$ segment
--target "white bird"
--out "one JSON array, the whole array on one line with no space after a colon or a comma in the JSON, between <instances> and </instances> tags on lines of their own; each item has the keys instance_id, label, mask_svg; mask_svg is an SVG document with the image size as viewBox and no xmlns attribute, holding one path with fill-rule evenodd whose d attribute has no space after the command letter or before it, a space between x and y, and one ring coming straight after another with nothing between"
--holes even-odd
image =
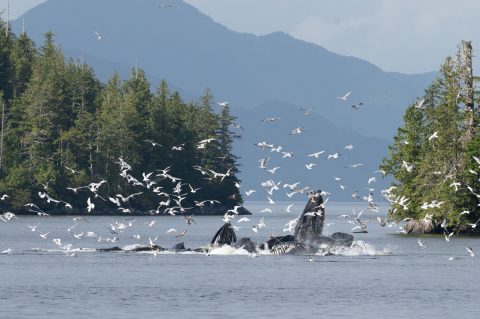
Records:
<instances>
[{"instance_id":1,"label":"white bird","mask_svg":"<svg viewBox=\"0 0 480 319\"><path fill-rule=\"evenodd\" d=\"M458 191L458 186L461 186L461 183L459 182L454 182L452 183L448 186L453 187L455 188L455 191Z\"/></svg>"},{"instance_id":2,"label":"white bird","mask_svg":"<svg viewBox=\"0 0 480 319\"><path fill-rule=\"evenodd\" d=\"M252 189L250 190L249 190L245 192L246 196L249 196L255 192L257 191Z\"/></svg>"},{"instance_id":3,"label":"white bird","mask_svg":"<svg viewBox=\"0 0 480 319\"><path fill-rule=\"evenodd\" d=\"M87 210L89 213L93 210L95 206L94 203L91 202L91 198L89 197L87 200Z\"/></svg>"},{"instance_id":4,"label":"white bird","mask_svg":"<svg viewBox=\"0 0 480 319\"><path fill-rule=\"evenodd\" d=\"M271 197L267 196L267 198L269 202L269 204L274 205L275 203L272 199Z\"/></svg>"},{"instance_id":5,"label":"white bird","mask_svg":"<svg viewBox=\"0 0 480 319\"><path fill-rule=\"evenodd\" d=\"M270 172L268 173L275 174L276 170L277 170L281 167L276 166L278 167L275 167L266 171Z\"/></svg>"},{"instance_id":6,"label":"white bird","mask_svg":"<svg viewBox=\"0 0 480 319\"><path fill-rule=\"evenodd\" d=\"M16 215L10 212L5 212L4 214L0 215L0 219L5 222L12 220L13 218L17 218Z\"/></svg>"},{"instance_id":7,"label":"white bird","mask_svg":"<svg viewBox=\"0 0 480 319\"><path fill-rule=\"evenodd\" d=\"M421 248L423 249L427 248L426 245L426 241L422 241L421 239L418 239L418 243Z\"/></svg>"},{"instance_id":8,"label":"white bird","mask_svg":"<svg viewBox=\"0 0 480 319\"><path fill-rule=\"evenodd\" d=\"M7 249L2 251L1 250L0 254L11 254L13 250L10 248Z\"/></svg>"},{"instance_id":9,"label":"white bird","mask_svg":"<svg viewBox=\"0 0 480 319\"><path fill-rule=\"evenodd\" d=\"M282 152L282 156L283 154L282 158L289 158L295 155L294 154L293 152Z\"/></svg>"},{"instance_id":10,"label":"white bird","mask_svg":"<svg viewBox=\"0 0 480 319\"><path fill-rule=\"evenodd\" d=\"M265 228L266 226L264 219L264 217L262 217L257 225L258 229Z\"/></svg>"},{"instance_id":11,"label":"white bird","mask_svg":"<svg viewBox=\"0 0 480 319\"><path fill-rule=\"evenodd\" d=\"M473 249L470 247L465 247L465 248L471 257L474 257L475 255Z\"/></svg>"},{"instance_id":12,"label":"white bird","mask_svg":"<svg viewBox=\"0 0 480 319\"><path fill-rule=\"evenodd\" d=\"M354 146L352 144L348 144L347 146L346 144L344 148L348 150L353 150Z\"/></svg>"},{"instance_id":13,"label":"white bird","mask_svg":"<svg viewBox=\"0 0 480 319\"><path fill-rule=\"evenodd\" d=\"M47 239L47 237L49 233L48 231L47 233L41 234L40 235L41 238L43 239Z\"/></svg>"},{"instance_id":14,"label":"white bird","mask_svg":"<svg viewBox=\"0 0 480 319\"><path fill-rule=\"evenodd\" d=\"M435 138L438 138L438 131L436 131L427 139L430 141Z\"/></svg>"},{"instance_id":15,"label":"white bird","mask_svg":"<svg viewBox=\"0 0 480 319\"><path fill-rule=\"evenodd\" d=\"M240 218L237 222L237 223L246 222L250 221L250 219L246 217L244 217Z\"/></svg>"},{"instance_id":16,"label":"white bird","mask_svg":"<svg viewBox=\"0 0 480 319\"><path fill-rule=\"evenodd\" d=\"M156 221L157 220L153 220L151 221L147 224L149 227L153 227L155 225Z\"/></svg>"},{"instance_id":17,"label":"white bird","mask_svg":"<svg viewBox=\"0 0 480 319\"><path fill-rule=\"evenodd\" d=\"M404 167L409 173L412 172L413 168L414 168L414 164L411 164L403 160L402 167Z\"/></svg>"},{"instance_id":18,"label":"white bird","mask_svg":"<svg viewBox=\"0 0 480 319\"><path fill-rule=\"evenodd\" d=\"M314 169L312 168L318 164L312 163L308 163L310 164L305 164L305 167L309 170Z\"/></svg>"},{"instance_id":19,"label":"white bird","mask_svg":"<svg viewBox=\"0 0 480 319\"><path fill-rule=\"evenodd\" d=\"M134 237L132 238L139 240L140 240L141 237L140 234L135 234L131 236Z\"/></svg>"},{"instance_id":20,"label":"white bird","mask_svg":"<svg viewBox=\"0 0 480 319\"><path fill-rule=\"evenodd\" d=\"M372 182L376 182L376 178L374 177L370 177L368 180L368 184L371 184Z\"/></svg>"},{"instance_id":21,"label":"white bird","mask_svg":"<svg viewBox=\"0 0 480 319\"><path fill-rule=\"evenodd\" d=\"M97 38L98 41L102 40L102 36L96 31L93 32L96 34Z\"/></svg>"},{"instance_id":22,"label":"white bird","mask_svg":"<svg viewBox=\"0 0 480 319\"><path fill-rule=\"evenodd\" d=\"M2 201L10 197L8 196L10 195L4 194L0 197L0 201L1 199Z\"/></svg>"},{"instance_id":23,"label":"white bird","mask_svg":"<svg viewBox=\"0 0 480 319\"><path fill-rule=\"evenodd\" d=\"M271 118L266 118L262 119L262 122L273 122L281 119L278 117L269 117Z\"/></svg>"},{"instance_id":24,"label":"white bird","mask_svg":"<svg viewBox=\"0 0 480 319\"><path fill-rule=\"evenodd\" d=\"M446 233L444 233L445 239L448 243L450 241L450 237L455 233L453 232L452 232L448 234Z\"/></svg>"},{"instance_id":25,"label":"white bird","mask_svg":"<svg viewBox=\"0 0 480 319\"><path fill-rule=\"evenodd\" d=\"M307 155L309 157L313 157L317 158L326 151L323 150L321 151L320 151Z\"/></svg>"},{"instance_id":26,"label":"white bird","mask_svg":"<svg viewBox=\"0 0 480 319\"><path fill-rule=\"evenodd\" d=\"M266 169L266 165L269 159L269 156L267 156L264 158L259 160L260 164L259 168Z\"/></svg>"},{"instance_id":27,"label":"white bird","mask_svg":"<svg viewBox=\"0 0 480 319\"><path fill-rule=\"evenodd\" d=\"M260 213L270 212L271 214L272 210L269 208L265 208L261 210Z\"/></svg>"},{"instance_id":28,"label":"white bird","mask_svg":"<svg viewBox=\"0 0 480 319\"><path fill-rule=\"evenodd\" d=\"M336 98L342 101L346 101L351 93L351 91L348 92L344 95L340 97L338 97Z\"/></svg>"},{"instance_id":29,"label":"white bird","mask_svg":"<svg viewBox=\"0 0 480 319\"><path fill-rule=\"evenodd\" d=\"M342 155L338 153L333 153L335 154L331 154L327 156L327 159L336 159L340 156Z\"/></svg>"},{"instance_id":30,"label":"white bird","mask_svg":"<svg viewBox=\"0 0 480 319\"><path fill-rule=\"evenodd\" d=\"M28 225L27 226L32 230L30 231L35 232L37 227L40 225L38 224L34 226Z\"/></svg>"},{"instance_id":31,"label":"white bird","mask_svg":"<svg viewBox=\"0 0 480 319\"><path fill-rule=\"evenodd\" d=\"M462 211L459 215L459 216L463 215L468 214L471 212L467 210L464 211Z\"/></svg>"},{"instance_id":32,"label":"white bird","mask_svg":"<svg viewBox=\"0 0 480 319\"><path fill-rule=\"evenodd\" d=\"M291 213L289 212L291 212L291 208L295 205L293 204L291 204L287 206L285 210L285 212Z\"/></svg>"},{"instance_id":33,"label":"white bird","mask_svg":"<svg viewBox=\"0 0 480 319\"><path fill-rule=\"evenodd\" d=\"M424 109L423 106L423 105L425 101L425 99L423 99L421 100L416 102L415 107L416 108L420 109Z\"/></svg>"},{"instance_id":34,"label":"white bird","mask_svg":"<svg viewBox=\"0 0 480 319\"><path fill-rule=\"evenodd\" d=\"M355 168L365 165L361 163L356 163L358 164L350 164L349 167L351 168Z\"/></svg>"},{"instance_id":35,"label":"white bird","mask_svg":"<svg viewBox=\"0 0 480 319\"><path fill-rule=\"evenodd\" d=\"M291 131L290 131L289 135L300 134L306 129L302 127L298 127L296 128Z\"/></svg>"}]
</instances>

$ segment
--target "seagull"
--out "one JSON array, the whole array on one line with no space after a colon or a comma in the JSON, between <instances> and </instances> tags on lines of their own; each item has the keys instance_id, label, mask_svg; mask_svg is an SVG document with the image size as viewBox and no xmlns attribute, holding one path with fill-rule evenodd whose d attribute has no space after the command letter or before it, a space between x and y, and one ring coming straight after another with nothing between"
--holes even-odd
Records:
<instances>
[{"instance_id":1,"label":"seagull","mask_svg":"<svg viewBox=\"0 0 480 319\"><path fill-rule=\"evenodd\" d=\"M475 255L473 249L470 247L465 247L465 248L471 257L474 257Z\"/></svg>"},{"instance_id":2,"label":"seagull","mask_svg":"<svg viewBox=\"0 0 480 319\"><path fill-rule=\"evenodd\" d=\"M449 187L454 187L456 192L457 190L458 192L458 186L461 186L461 183L459 182L454 182L450 184Z\"/></svg>"},{"instance_id":3,"label":"seagull","mask_svg":"<svg viewBox=\"0 0 480 319\"><path fill-rule=\"evenodd\" d=\"M320 155L325 152L323 149L322 151L316 152L308 155L308 157L313 157L318 158L319 156Z\"/></svg>"},{"instance_id":4,"label":"seagull","mask_svg":"<svg viewBox=\"0 0 480 319\"><path fill-rule=\"evenodd\" d=\"M165 232L168 233L177 232L177 230L173 228L171 228Z\"/></svg>"},{"instance_id":5,"label":"seagull","mask_svg":"<svg viewBox=\"0 0 480 319\"><path fill-rule=\"evenodd\" d=\"M448 243L450 241L450 237L455 233L453 232L452 232L448 234L446 233L444 233L445 239Z\"/></svg>"},{"instance_id":6,"label":"seagull","mask_svg":"<svg viewBox=\"0 0 480 319\"><path fill-rule=\"evenodd\" d=\"M95 206L94 203L91 202L91 198L89 197L87 200L87 210L89 213L93 210Z\"/></svg>"},{"instance_id":7,"label":"seagull","mask_svg":"<svg viewBox=\"0 0 480 319\"><path fill-rule=\"evenodd\" d=\"M266 171L270 172L271 174L275 174L276 170L277 170L281 167L276 166L278 167L275 167Z\"/></svg>"},{"instance_id":8,"label":"seagull","mask_svg":"<svg viewBox=\"0 0 480 319\"><path fill-rule=\"evenodd\" d=\"M50 233L48 231L47 233L41 234L40 235L41 238L43 239L47 239L47 235Z\"/></svg>"},{"instance_id":9,"label":"seagull","mask_svg":"<svg viewBox=\"0 0 480 319\"><path fill-rule=\"evenodd\" d=\"M246 196L249 196L255 192L257 191L252 189L250 190L249 190L245 192Z\"/></svg>"},{"instance_id":10,"label":"seagull","mask_svg":"<svg viewBox=\"0 0 480 319\"><path fill-rule=\"evenodd\" d=\"M259 168L266 169L266 165L270 157L268 156L267 156L263 159L261 159L259 160L260 164Z\"/></svg>"},{"instance_id":11,"label":"seagull","mask_svg":"<svg viewBox=\"0 0 480 319\"><path fill-rule=\"evenodd\" d=\"M289 133L289 135L300 134L306 129L302 127L298 127L294 129Z\"/></svg>"},{"instance_id":12,"label":"seagull","mask_svg":"<svg viewBox=\"0 0 480 319\"><path fill-rule=\"evenodd\" d=\"M262 119L262 122L273 122L281 119L278 117L269 117L271 118L266 118Z\"/></svg>"},{"instance_id":13,"label":"seagull","mask_svg":"<svg viewBox=\"0 0 480 319\"><path fill-rule=\"evenodd\" d=\"M354 146L352 144L348 144L347 146L346 144L344 148L348 150L353 150Z\"/></svg>"},{"instance_id":14,"label":"seagull","mask_svg":"<svg viewBox=\"0 0 480 319\"><path fill-rule=\"evenodd\" d=\"M318 164L312 163L308 163L310 164L305 164L305 167L309 170L314 169L312 168Z\"/></svg>"},{"instance_id":15,"label":"seagull","mask_svg":"<svg viewBox=\"0 0 480 319\"><path fill-rule=\"evenodd\" d=\"M0 197L0 201L1 199L2 201L10 197L8 196L10 195L4 194Z\"/></svg>"},{"instance_id":16,"label":"seagull","mask_svg":"<svg viewBox=\"0 0 480 319\"><path fill-rule=\"evenodd\" d=\"M363 166L365 164L359 163L355 164L350 164L349 167L351 168L355 168Z\"/></svg>"},{"instance_id":17,"label":"seagull","mask_svg":"<svg viewBox=\"0 0 480 319\"><path fill-rule=\"evenodd\" d=\"M246 222L250 221L251 220L246 217L243 217L241 218L237 221L237 223Z\"/></svg>"},{"instance_id":18,"label":"seagull","mask_svg":"<svg viewBox=\"0 0 480 319\"><path fill-rule=\"evenodd\" d=\"M313 110L313 108L306 109L302 108L301 109L303 112L305 116L311 115L310 114Z\"/></svg>"},{"instance_id":19,"label":"seagull","mask_svg":"<svg viewBox=\"0 0 480 319\"><path fill-rule=\"evenodd\" d=\"M38 224L34 226L28 225L27 226L32 230L30 231L35 232L37 227L40 225Z\"/></svg>"},{"instance_id":20,"label":"seagull","mask_svg":"<svg viewBox=\"0 0 480 319\"><path fill-rule=\"evenodd\" d=\"M293 204L291 204L287 206L285 210L285 212L291 213L289 212L291 212L291 208L295 205Z\"/></svg>"},{"instance_id":21,"label":"seagull","mask_svg":"<svg viewBox=\"0 0 480 319\"><path fill-rule=\"evenodd\" d=\"M259 212L261 213L270 212L271 214L272 210L269 208L264 208L264 209Z\"/></svg>"},{"instance_id":22,"label":"seagull","mask_svg":"<svg viewBox=\"0 0 480 319\"><path fill-rule=\"evenodd\" d=\"M12 249L10 248L7 249L2 251L1 250L0 254L11 254L12 253Z\"/></svg>"},{"instance_id":23,"label":"seagull","mask_svg":"<svg viewBox=\"0 0 480 319\"><path fill-rule=\"evenodd\" d=\"M269 204L274 205L275 203L272 199L271 197L267 196L267 198L269 202Z\"/></svg>"},{"instance_id":24,"label":"seagull","mask_svg":"<svg viewBox=\"0 0 480 319\"><path fill-rule=\"evenodd\" d=\"M344 95L340 97L338 97L336 98L342 101L346 101L351 93L351 91L348 92Z\"/></svg>"},{"instance_id":25,"label":"seagull","mask_svg":"<svg viewBox=\"0 0 480 319\"><path fill-rule=\"evenodd\" d=\"M436 131L427 139L430 141L435 138L438 138L438 131Z\"/></svg>"},{"instance_id":26,"label":"seagull","mask_svg":"<svg viewBox=\"0 0 480 319\"><path fill-rule=\"evenodd\" d=\"M187 230L186 228L183 232L175 236L177 238L185 236L187 232Z\"/></svg>"},{"instance_id":27,"label":"seagull","mask_svg":"<svg viewBox=\"0 0 480 319\"><path fill-rule=\"evenodd\" d=\"M331 154L327 156L327 159L336 159L340 156L342 155L338 153L333 153L335 154Z\"/></svg>"},{"instance_id":28,"label":"seagull","mask_svg":"<svg viewBox=\"0 0 480 319\"><path fill-rule=\"evenodd\" d=\"M370 177L368 180L368 184L371 184L372 182L376 182L376 178L374 177Z\"/></svg>"},{"instance_id":29,"label":"seagull","mask_svg":"<svg viewBox=\"0 0 480 319\"><path fill-rule=\"evenodd\" d=\"M96 34L97 38L98 41L102 40L102 36L96 31L93 32Z\"/></svg>"},{"instance_id":30,"label":"seagull","mask_svg":"<svg viewBox=\"0 0 480 319\"><path fill-rule=\"evenodd\" d=\"M141 238L140 234L136 234L132 235L133 238L139 240Z\"/></svg>"},{"instance_id":31,"label":"seagull","mask_svg":"<svg viewBox=\"0 0 480 319\"><path fill-rule=\"evenodd\" d=\"M415 107L416 108L420 109L424 109L423 105L425 101L425 99L423 99L421 100L416 102Z\"/></svg>"},{"instance_id":32,"label":"seagull","mask_svg":"<svg viewBox=\"0 0 480 319\"><path fill-rule=\"evenodd\" d=\"M422 241L421 239L418 239L418 243L421 248L423 249L427 248L426 245L426 241Z\"/></svg>"}]
</instances>

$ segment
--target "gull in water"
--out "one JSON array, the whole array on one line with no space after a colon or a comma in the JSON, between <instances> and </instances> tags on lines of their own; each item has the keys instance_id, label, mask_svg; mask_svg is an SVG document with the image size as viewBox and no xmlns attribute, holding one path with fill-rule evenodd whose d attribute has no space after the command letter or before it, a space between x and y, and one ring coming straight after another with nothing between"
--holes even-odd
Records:
<instances>
[{"instance_id":1,"label":"gull in water","mask_svg":"<svg viewBox=\"0 0 480 319\"><path fill-rule=\"evenodd\" d=\"M423 249L427 248L426 245L426 241L422 241L421 239L418 239L418 243L421 248Z\"/></svg>"},{"instance_id":2,"label":"gull in water","mask_svg":"<svg viewBox=\"0 0 480 319\"><path fill-rule=\"evenodd\" d=\"M11 254L13 250L10 248L7 249L2 251L1 250L0 254Z\"/></svg>"},{"instance_id":3,"label":"gull in water","mask_svg":"<svg viewBox=\"0 0 480 319\"><path fill-rule=\"evenodd\" d=\"M338 97L336 98L342 101L347 101L347 100L349 96L352 92L350 91L348 92L344 95L340 97Z\"/></svg>"},{"instance_id":4,"label":"gull in water","mask_svg":"<svg viewBox=\"0 0 480 319\"><path fill-rule=\"evenodd\" d=\"M474 257L475 255L473 249L470 247L465 247L465 248L471 257Z\"/></svg>"}]
</instances>

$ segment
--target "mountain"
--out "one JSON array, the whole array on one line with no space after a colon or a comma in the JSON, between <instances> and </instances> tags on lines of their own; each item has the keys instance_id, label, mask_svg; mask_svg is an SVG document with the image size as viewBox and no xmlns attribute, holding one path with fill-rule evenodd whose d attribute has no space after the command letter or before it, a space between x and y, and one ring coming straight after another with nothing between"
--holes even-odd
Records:
<instances>
[{"instance_id":1,"label":"mountain","mask_svg":"<svg viewBox=\"0 0 480 319\"><path fill-rule=\"evenodd\" d=\"M314 108L322 116L340 126L351 128L363 134L390 139L400 123L404 108L423 93L423 89L432 79L434 74L409 75L385 72L368 62L355 58L338 55L316 45L295 39L284 33L278 32L263 36L235 32L217 23L190 5L179 0L168 1L172 7L160 7L158 0L49 0L28 12L14 23L14 29L19 32L23 18L29 35L38 42L42 42L42 34L49 29L55 33L57 42L67 51L82 53L94 68L101 71L100 78L108 77L113 70L109 70L109 63L101 63L97 61L111 61L110 66L119 65L138 66L146 70L154 80L164 78L186 91L198 95L207 87L211 88L219 100L227 100L240 107L251 108L273 100ZM351 103L364 102L363 108L356 112L349 110ZM337 98L352 90L349 101L341 103ZM98 41L95 31L103 38Z\"/></svg>"}]
</instances>

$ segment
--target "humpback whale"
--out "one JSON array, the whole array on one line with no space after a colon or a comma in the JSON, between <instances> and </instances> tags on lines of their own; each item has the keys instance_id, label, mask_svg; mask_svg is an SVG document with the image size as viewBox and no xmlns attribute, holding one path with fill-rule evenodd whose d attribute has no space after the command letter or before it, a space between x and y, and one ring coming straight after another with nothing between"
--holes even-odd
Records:
<instances>
[{"instance_id":1,"label":"humpback whale","mask_svg":"<svg viewBox=\"0 0 480 319\"><path fill-rule=\"evenodd\" d=\"M258 245L249 238L240 238L237 242L237 237L232 225L228 222L224 223L214 235L210 243L210 249L227 245L237 248L241 248L246 250L250 253L256 253L259 249L264 250L268 249L272 254L319 254L326 255L331 254L331 249L338 247L350 247L354 241L354 237L349 234L338 232L334 233L330 236L326 236L322 235L325 218L325 212L324 203L320 190L309 193L308 201L303 211L300 215L293 235L279 236L270 236L265 243ZM165 251L166 249L157 245L135 247L128 251ZM169 251L178 252L191 251L181 242L172 247ZM116 246L111 248L102 248L97 251L110 252L125 251L121 248ZM208 253L209 248L198 248L192 250L198 252Z\"/></svg>"}]
</instances>

